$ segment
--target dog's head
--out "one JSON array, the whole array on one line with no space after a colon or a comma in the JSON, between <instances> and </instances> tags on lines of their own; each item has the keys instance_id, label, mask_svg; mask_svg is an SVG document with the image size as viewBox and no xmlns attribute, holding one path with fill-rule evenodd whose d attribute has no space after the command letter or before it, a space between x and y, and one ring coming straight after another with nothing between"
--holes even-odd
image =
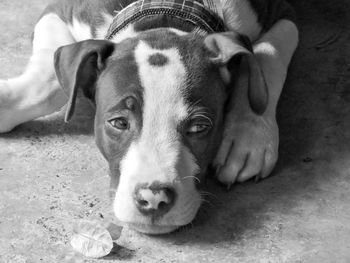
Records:
<instances>
[{"instance_id":1,"label":"dog's head","mask_svg":"<svg viewBox=\"0 0 350 263\"><path fill-rule=\"evenodd\" d=\"M233 33L214 34L203 37L193 34L182 34L166 29L157 29L144 32L118 43L101 40L89 40L60 48L55 55L56 72L61 85L69 96L66 120L72 116L78 88L96 104L95 131L97 145L109 163L111 176L116 191L114 209L117 218L139 231L156 234L169 232L192 221L201 205L200 182L215 154L221 139L226 99L233 89L232 79L240 57L244 57L250 68L250 82L247 92L251 106L257 112L263 111L266 105L267 96L258 65L251 52L251 48L246 40L237 34Z\"/></svg>"}]
</instances>

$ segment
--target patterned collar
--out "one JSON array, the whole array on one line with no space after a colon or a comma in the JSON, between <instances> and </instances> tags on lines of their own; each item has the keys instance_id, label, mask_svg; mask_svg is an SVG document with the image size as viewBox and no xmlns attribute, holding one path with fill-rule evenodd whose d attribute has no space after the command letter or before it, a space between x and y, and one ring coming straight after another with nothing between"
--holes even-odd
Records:
<instances>
[{"instance_id":1,"label":"patterned collar","mask_svg":"<svg viewBox=\"0 0 350 263\"><path fill-rule=\"evenodd\" d=\"M161 16L170 16L175 18L179 18L193 25L197 34L205 34L217 32L222 32L226 30L223 20L221 17L221 10L217 6L218 0L139 0L129 5L123 9L115 16L105 38L111 40L115 35L126 27L131 23L134 23L148 17Z\"/></svg>"}]
</instances>

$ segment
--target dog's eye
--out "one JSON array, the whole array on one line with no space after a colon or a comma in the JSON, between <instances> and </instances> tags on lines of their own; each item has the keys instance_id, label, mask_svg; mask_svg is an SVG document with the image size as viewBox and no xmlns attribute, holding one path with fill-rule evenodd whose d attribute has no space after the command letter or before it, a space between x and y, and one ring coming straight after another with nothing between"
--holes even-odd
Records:
<instances>
[{"instance_id":1,"label":"dog's eye","mask_svg":"<svg viewBox=\"0 0 350 263\"><path fill-rule=\"evenodd\" d=\"M209 130L210 126L211 125L205 124L195 124L191 126L190 126L187 131L187 134L191 135L194 134L204 133L205 131Z\"/></svg>"},{"instance_id":2,"label":"dog's eye","mask_svg":"<svg viewBox=\"0 0 350 263\"><path fill-rule=\"evenodd\" d=\"M115 118L108 121L110 125L114 128L121 130L128 130L129 128L129 123L127 119L123 117L118 117L120 118Z\"/></svg>"}]
</instances>

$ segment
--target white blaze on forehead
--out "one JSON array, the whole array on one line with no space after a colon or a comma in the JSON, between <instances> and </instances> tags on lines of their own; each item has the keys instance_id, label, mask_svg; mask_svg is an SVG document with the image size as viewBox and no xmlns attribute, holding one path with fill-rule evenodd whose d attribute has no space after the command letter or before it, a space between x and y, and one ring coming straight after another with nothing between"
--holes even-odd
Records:
<instances>
[{"instance_id":1,"label":"white blaze on forehead","mask_svg":"<svg viewBox=\"0 0 350 263\"><path fill-rule=\"evenodd\" d=\"M182 90L186 81L186 70L178 50L174 48L164 50L154 49L141 40L135 50L135 58L138 68L140 83L144 90L143 123L142 133L140 140L140 144L148 149L152 148L158 151L151 154L162 156L153 156L157 159L168 160L173 163L176 157L179 146L177 130L178 125L187 115L187 108L184 101ZM151 56L156 54L166 57L166 62L162 65L152 65L149 60Z\"/></svg>"}]
</instances>

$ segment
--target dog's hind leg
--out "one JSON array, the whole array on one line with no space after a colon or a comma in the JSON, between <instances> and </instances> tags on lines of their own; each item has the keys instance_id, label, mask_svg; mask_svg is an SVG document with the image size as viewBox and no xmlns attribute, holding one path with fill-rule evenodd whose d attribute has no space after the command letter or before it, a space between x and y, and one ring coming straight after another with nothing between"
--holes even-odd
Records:
<instances>
[{"instance_id":1,"label":"dog's hind leg","mask_svg":"<svg viewBox=\"0 0 350 263\"><path fill-rule=\"evenodd\" d=\"M53 61L54 53L58 47L76 42L75 41L67 25L59 16L53 13L47 13L39 20L34 29L33 52L26 69L23 74L17 77L5 80L0 80L0 132L8 132L21 123L32 120L41 116L50 114L58 110L65 105L67 99L59 85L55 74Z\"/></svg>"}]
</instances>

